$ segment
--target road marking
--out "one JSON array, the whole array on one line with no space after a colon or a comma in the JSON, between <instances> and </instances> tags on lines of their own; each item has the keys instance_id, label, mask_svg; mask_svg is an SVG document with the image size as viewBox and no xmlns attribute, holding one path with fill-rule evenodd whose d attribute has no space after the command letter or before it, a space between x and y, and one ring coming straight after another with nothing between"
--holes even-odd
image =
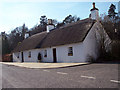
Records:
<instances>
[{"instance_id":1,"label":"road marking","mask_svg":"<svg viewBox=\"0 0 120 90\"><path fill-rule=\"evenodd\" d=\"M57 72L59 74L64 74L64 75L69 73Z\"/></svg>"},{"instance_id":2,"label":"road marking","mask_svg":"<svg viewBox=\"0 0 120 90\"><path fill-rule=\"evenodd\" d=\"M45 70L42 71L50 72L51 71Z\"/></svg>"},{"instance_id":3,"label":"road marking","mask_svg":"<svg viewBox=\"0 0 120 90\"><path fill-rule=\"evenodd\" d=\"M81 76L81 77L93 79L97 79L95 77L85 76Z\"/></svg>"},{"instance_id":4,"label":"road marking","mask_svg":"<svg viewBox=\"0 0 120 90\"><path fill-rule=\"evenodd\" d=\"M110 80L111 82L120 83L120 81L114 80Z\"/></svg>"}]
</instances>

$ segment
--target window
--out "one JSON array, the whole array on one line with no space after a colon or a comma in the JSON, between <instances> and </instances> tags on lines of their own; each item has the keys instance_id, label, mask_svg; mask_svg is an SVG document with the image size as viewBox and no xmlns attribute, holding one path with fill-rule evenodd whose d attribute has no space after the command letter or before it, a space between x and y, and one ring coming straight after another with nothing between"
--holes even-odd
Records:
<instances>
[{"instance_id":1,"label":"window","mask_svg":"<svg viewBox=\"0 0 120 90\"><path fill-rule=\"evenodd\" d=\"M30 59L31 55L31 51L29 51L28 56Z\"/></svg>"},{"instance_id":2,"label":"window","mask_svg":"<svg viewBox=\"0 0 120 90\"><path fill-rule=\"evenodd\" d=\"M45 50L44 53L44 57L47 57L47 50Z\"/></svg>"},{"instance_id":3,"label":"window","mask_svg":"<svg viewBox=\"0 0 120 90\"><path fill-rule=\"evenodd\" d=\"M70 47L68 49L68 56L73 56L73 49L74 48Z\"/></svg>"}]
</instances>

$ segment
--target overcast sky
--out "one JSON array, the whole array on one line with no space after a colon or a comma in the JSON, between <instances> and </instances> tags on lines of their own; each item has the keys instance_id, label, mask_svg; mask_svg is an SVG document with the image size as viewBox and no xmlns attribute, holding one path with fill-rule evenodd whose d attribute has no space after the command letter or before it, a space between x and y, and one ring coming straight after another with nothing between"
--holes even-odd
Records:
<instances>
[{"instance_id":1,"label":"overcast sky","mask_svg":"<svg viewBox=\"0 0 120 90\"><path fill-rule=\"evenodd\" d=\"M39 23L39 20L40 16L45 15L46 15L48 19L57 19L58 21L62 21L64 18L70 14L73 15L77 15L81 19L88 18L90 13L90 9L92 8L92 2L39 2L35 0L35 1L30 2L26 1L28 2L21 1L19 2L15 2L5 1L0 3L0 32L5 31L8 33L16 27L22 26L24 22L29 29L31 28L38 23ZM112 2L105 2L96 2L96 6L99 10L99 14L107 13L108 10L111 3L114 3L112 4L116 5L116 12L118 9L118 2L112 0Z\"/></svg>"}]
</instances>

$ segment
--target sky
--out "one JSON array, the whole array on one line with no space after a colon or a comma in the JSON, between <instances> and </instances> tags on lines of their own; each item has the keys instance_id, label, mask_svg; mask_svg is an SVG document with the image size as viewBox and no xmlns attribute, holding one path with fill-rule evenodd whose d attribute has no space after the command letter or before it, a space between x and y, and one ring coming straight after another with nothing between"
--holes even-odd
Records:
<instances>
[{"instance_id":1,"label":"sky","mask_svg":"<svg viewBox=\"0 0 120 90\"><path fill-rule=\"evenodd\" d=\"M82 19L88 18L90 13L90 9L92 8L92 2L88 1L84 2L79 0L75 2L71 1L67 2L69 1L62 0L62 2L59 1L59 2L54 1L54 0L50 2L46 1L38 1L34 0L34 1L29 0L23 1L24 0L18 1L12 0L11 2L7 0L3 0L5 1L0 2L0 32L6 31L4 32L9 33L15 28L21 26L25 23L25 24L29 29L33 27L34 25L38 24L42 15L46 15L48 19L57 19L58 21L62 21L65 17L71 14L71 15L75 15L79 17ZM106 13L107 14L109 7L111 4L112 2L115 6L116 4L116 11L118 11L118 0L113 0L110 2L100 2L96 1L96 6L99 10L99 15L102 14Z\"/></svg>"}]
</instances>

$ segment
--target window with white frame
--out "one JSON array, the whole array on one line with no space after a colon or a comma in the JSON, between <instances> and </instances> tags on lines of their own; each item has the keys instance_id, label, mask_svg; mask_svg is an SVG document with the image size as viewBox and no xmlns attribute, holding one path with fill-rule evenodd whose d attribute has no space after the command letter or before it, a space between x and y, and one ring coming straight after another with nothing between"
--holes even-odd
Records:
<instances>
[{"instance_id":1,"label":"window with white frame","mask_svg":"<svg viewBox=\"0 0 120 90\"><path fill-rule=\"evenodd\" d=\"M44 57L47 57L47 50L45 50L44 53Z\"/></svg>"},{"instance_id":2,"label":"window with white frame","mask_svg":"<svg viewBox=\"0 0 120 90\"><path fill-rule=\"evenodd\" d=\"M73 47L68 47L68 56L73 56Z\"/></svg>"},{"instance_id":3,"label":"window with white frame","mask_svg":"<svg viewBox=\"0 0 120 90\"><path fill-rule=\"evenodd\" d=\"M28 57L31 58L31 51L28 52Z\"/></svg>"}]
</instances>

